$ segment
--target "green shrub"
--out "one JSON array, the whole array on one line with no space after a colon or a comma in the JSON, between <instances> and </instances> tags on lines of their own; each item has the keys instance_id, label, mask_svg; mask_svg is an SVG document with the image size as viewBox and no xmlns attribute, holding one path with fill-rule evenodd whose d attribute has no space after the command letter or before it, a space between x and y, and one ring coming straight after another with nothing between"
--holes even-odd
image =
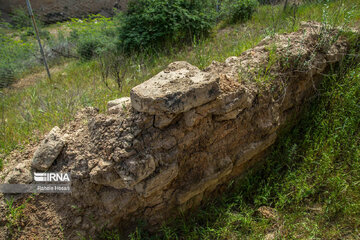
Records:
<instances>
[{"instance_id":1,"label":"green shrub","mask_svg":"<svg viewBox=\"0 0 360 240\"><path fill-rule=\"evenodd\" d=\"M102 45L99 39L93 38L82 38L78 43L77 51L81 58L85 60L89 60L93 58L96 54L98 50L98 49L102 47Z\"/></svg>"},{"instance_id":2,"label":"green shrub","mask_svg":"<svg viewBox=\"0 0 360 240\"><path fill-rule=\"evenodd\" d=\"M15 78L15 73L12 67L11 66L7 66L4 64L0 64L0 88L6 87L7 86L11 84Z\"/></svg>"},{"instance_id":3,"label":"green shrub","mask_svg":"<svg viewBox=\"0 0 360 240\"><path fill-rule=\"evenodd\" d=\"M222 11L221 15L227 22L232 23L240 22L245 21L251 18L251 17L256 10L259 4L260 3L256 0L224 0L222 6Z\"/></svg>"},{"instance_id":4,"label":"green shrub","mask_svg":"<svg viewBox=\"0 0 360 240\"><path fill-rule=\"evenodd\" d=\"M67 40L71 43L69 45L75 45L76 51L80 58L84 60L89 60L103 52L112 51L116 49L117 33L117 28L114 21L110 18L107 18L100 15L91 15L85 19L72 19L68 26L71 30L70 35Z\"/></svg>"},{"instance_id":5,"label":"green shrub","mask_svg":"<svg viewBox=\"0 0 360 240\"><path fill-rule=\"evenodd\" d=\"M26 43L20 40L15 40L5 34L0 34L0 88L8 86L16 77L16 75L24 71L29 67L33 66L37 62L33 60L34 46L32 43Z\"/></svg>"},{"instance_id":6,"label":"green shrub","mask_svg":"<svg viewBox=\"0 0 360 240\"><path fill-rule=\"evenodd\" d=\"M30 27L32 26L31 20L29 16L28 11L24 8L17 8L12 11L12 13L11 20L13 28L18 29L20 29Z\"/></svg>"},{"instance_id":7,"label":"green shrub","mask_svg":"<svg viewBox=\"0 0 360 240\"><path fill-rule=\"evenodd\" d=\"M159 46L167 41L176 41L191 40L195 36L199 37L208 34L216 21L215 8L215 3L210 0L200 0L196 1L188 0L175 0L171 1L161 0L138 0L129 3L128 10L122 22L120 33L121 45L126 50L142 49L151 46Z\"/></svg>"}]
</instances>

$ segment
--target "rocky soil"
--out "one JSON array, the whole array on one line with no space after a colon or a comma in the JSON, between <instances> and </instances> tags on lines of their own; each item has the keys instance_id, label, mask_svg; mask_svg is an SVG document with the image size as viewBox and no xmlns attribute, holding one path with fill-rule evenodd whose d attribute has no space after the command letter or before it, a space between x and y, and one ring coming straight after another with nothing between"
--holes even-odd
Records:
<instances>
[{"instance_id":1,"label":"rocky soil","mask_svg":"<svg viewBox=\"0 0 360 240\"><path fill-rule=\"evenodd\" d=\"M45 171L56 172L70 172L72 179L72 194L40 194L27 203L24 213L27 218L18 239L29 239L33 236L76 239L78 234L92 235L104 227L119 227L125 229L132 226L139 219L146 220L149 227L156 227L165 220L178 214L179 210L183 211L197 207L209 197L221 193L228 182L244 174L247 169L260 161L270 146L276 141L279 131L298 115L305 102L316 93L316 89L328 67L341 61L348 49L347 40L336 30L326 29L318 23L308 22L297 32L266 38L257 46L236 57L230 57L223 63L213 62L204 72L186 62L176 62L149 80L132 89L130 98L123 98L109 102L107 114L99 114L95 108L87 108L78 113L75 120L62 129L54 128L38 146L31 146L21 153L15 151L8 159L3 173L5 183L31 183L33 172ZM5 229L5 223L0 221L0 228ZM23 201L22 196L18 196L19 202Z\"/></svg>"}]
</instances>

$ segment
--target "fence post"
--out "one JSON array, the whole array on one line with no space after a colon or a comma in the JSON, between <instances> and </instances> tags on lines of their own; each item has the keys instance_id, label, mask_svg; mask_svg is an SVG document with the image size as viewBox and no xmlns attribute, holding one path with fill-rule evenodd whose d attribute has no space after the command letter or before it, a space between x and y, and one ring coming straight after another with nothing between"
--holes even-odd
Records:
<instances>
[{"instance_id":1,"label":"fence post","mask_svg":"<svg viewBox=\"0 0 360 240\"><path fill-rule=\"evenodd\" d=\"M32 22L36 35L40 49L41 54L43 59L44 65L46 69L49 80L51 81L51 76L47 62L43 49L40 38L38 30L35 19L31 6L30 1L28 0L26 0L27 6L29 13L30 16L32 20Z\"/></svg>"}]
</instances>

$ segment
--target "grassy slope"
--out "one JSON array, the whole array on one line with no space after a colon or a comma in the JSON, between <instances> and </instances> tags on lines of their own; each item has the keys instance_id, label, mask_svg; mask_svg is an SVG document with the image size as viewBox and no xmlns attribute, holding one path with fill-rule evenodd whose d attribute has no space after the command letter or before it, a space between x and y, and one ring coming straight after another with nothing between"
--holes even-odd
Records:
<instances>
[{"instance_id":1,"label":"grassy slope","mask_svg":"<svg viewBox=\"0 0 360 240\"><path fill-rule=\"evenodd\" d=\"M324 85L325 91L308 110L298 126L282 137L280 142L275 146L264 167L241 182L234 183L229 193L190 216L177 219L175 223L165 226L156 238L175 239L263 239L268 231L280 232L285 239L297 238L304 239L315 238L328 239L340 237L356 238L359 234L360 197L359 188L360 179L359 146L359 98L360 66L349 71L346 76L329 77ZM36 141L39 136L56 125L62 125L71 120L75 112L83 106L95 106L104 111L107 100L128 95L131 87L149 78L169 63L176 60L185 60L204 69L213 60L222 61L232 55L238 55L245 50L251 48L266 35L296 30L300 21L307 20L327 21L331 19L337 24L343 23L345 19L343 13L348 12L350 7L357 6L351 16L351 24L360 21L360 11L356 0L350 0L344 6L341 14L328 17L323 12L324 6L320 4L302 5L295 16L290 13L283 14L280 7L262 6L249 23L220 30L213 38L199 42L190 48L166 53L152 53L150 58L145 53L128 60L133 69L127 76L128 83L123 92L110 91L101 83L95 62L70 62L64 73L58 73L54 78L54 83L49 84L45 78L35 85L24 89L4 91L0 106L0 153L6 154L16 148L20 148L29 141ZM258 207L263 205L274 207L279 213L279 219L275 220L266 219L257 213ZM330 15L341 5L343 1L334 1L326 12ZM140 230L131 235L135 239L147 238L147 233ZM120 237L115 234L103 234L114 239Z\"/></svg>"},{"instance_id":2,"label":"grassy slope","mask_svg":"<svg viewBox=\"0 0 360 240\"><path fill-rule=\"evenodd\" d=\"M173 49L169 45L166 52L154 52L139 54L127 59L127 65L131 67L126 76L127 84L121 93L115 88L111 91L104 86L100 79L100 75L95 61L85 62L71 61L63 72L54 74L52 85L45 79L40 80L36 85L24 89L4 90L0 100L0 154L7 154L15 148L20 148L30 141L37 141L38 137L56 125L61 126L70 120L77 110L85 106L95 106L104 111L107 101L119 97L128 95L131 88L154 75L170 63L177 60L185 60L201 68L205 67L210 64L212 60L223 61L229 56L238 55L242 52L254 46L264 37L276 33L295 31L302 20L313 20L322 21L324 6L320 4L312 4L299 7L295 16L291 11L283 13L281 7L262 6L249 22L218 30L214 37L200 41L194 41L193 47L186 47L180 50ZM331 16L327 17L338 24L344 21L343 13L355 6L357 1L352 0L341 8L343 12L338 16L333 18L334 13L338 13L338 9L342 4L340 0L332 3L327 11ZM359 8L357 7L350 20L358 20L360 16Z\"/></svg>"}]
</instances>

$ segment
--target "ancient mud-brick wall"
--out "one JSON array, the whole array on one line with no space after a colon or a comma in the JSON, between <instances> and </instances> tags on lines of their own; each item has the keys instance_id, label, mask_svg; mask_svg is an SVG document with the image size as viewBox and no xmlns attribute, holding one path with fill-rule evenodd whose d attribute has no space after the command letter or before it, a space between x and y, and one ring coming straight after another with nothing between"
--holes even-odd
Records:
<instances>
[{"instance_id":1,"label":"ancient mud-brick wall","mask_svg":"<svg viewBox=\"0 0 360 240\"><path fill-rule=\"evenodd\" d=\"M69 18L76 17L81 17L86 16L90 14L95 14L100 13L106 15L111 15L114 7L121 10L125 10L127 6L128 0L31 0L32 7L34 11L38 16L42 17L44 21L53 22L65 20ZM0 10L9 13L14 9L19 7L26 8L26 0L0 0Z\"/></svg>"},{"instance_id":2,"label":"ancient mud-brick wall","mask_svg":"<svg viewBox=\"0 0 360 240\"><path fill-rule=\"evenodd\" d=\"M296 116L307 99L313 95L327 67L340 61L348 50L346 39L337 37L337 31L326 30L316 23L307 23L297 32L264 39L260 44L237 57L230 57L223 63L213 62L204 72L186 62L175 62L154 77L132 89L130 98L123 98L109 102L107 114L98 114L95 109L89 108L80 112L74 121L63 129L54 128L36 150L22 153L19 165L8 170L5 182L32 182L32 171L70 172L72 176L72 195L41 195L36 198L31 214L52 216L52 221L65 229L65 235L70 238L76 229L90 234L104 226L111 227L125 226L139 219L146 220L150 226L155 226L182 210L194 208L232 179L241 176L245 170L258 161L278 137L278 133L290 116ZM323 41L322 36L335 41ZM81 212L69 207L75 205ZM46 224L40 221L39 225Z\"/></svg>"}]
</instances>

